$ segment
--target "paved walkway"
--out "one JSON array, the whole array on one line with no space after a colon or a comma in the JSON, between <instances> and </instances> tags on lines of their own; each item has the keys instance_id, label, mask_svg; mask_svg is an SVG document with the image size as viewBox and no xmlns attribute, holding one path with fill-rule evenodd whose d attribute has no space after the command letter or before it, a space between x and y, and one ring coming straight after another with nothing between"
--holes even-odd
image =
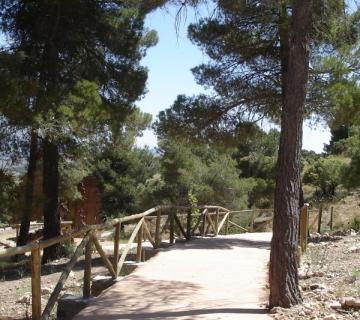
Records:
<instances>
[{"instance_id":1,"label":"paved walkway","mask_svg":"<svg viewBox=\"0 0 360 320\"><path fill-rule=\"evenodd\" d=\"M232 319L271 319L264 307L267 300L267 292L265 288L267 281L267 264L269 257L269 242L272 234L266 233L254 233L249 234L226 236L220 236L216 238L201 238L184 243L177 244L169 249L162 250L153 258L141 266L133 273L102 293L93 303L82 311L75 319L79 320L102 319L108 320L123 319L154 319L158 320L167 319L195 320Z\"/></svg>"}]
</instances>

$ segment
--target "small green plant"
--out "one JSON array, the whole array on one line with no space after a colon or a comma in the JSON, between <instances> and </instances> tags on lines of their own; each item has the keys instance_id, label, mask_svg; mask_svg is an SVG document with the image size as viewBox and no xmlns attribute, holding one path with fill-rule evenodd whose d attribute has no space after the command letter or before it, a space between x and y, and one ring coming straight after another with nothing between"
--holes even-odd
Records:
<instances>
[{"instance_id":1,"label":"small green plant","mask_svg":"<svg viewBox=\"0 0 360 320\"><path fill-rule=\"evenodd\" d=\"M192 209L191 208L192 214L196 215L200 213L200 211L198 207L198 200L196 196L193 192L193 188L190 188L189 192L188 190L188 200L190 204Z\"/></svg>"},{"instance_id":2,"label":"small green plant","mask_svg":"<svg viewBox=\"0 0 360 320\"><path fill-rule=\"evenodd\" d=\"M351 224L351 228L357 231L360 231L360 217L355 217L352 222Z\"/></svg>"},{"instance_id":3,"label":"small green plant","mask_svg":"<svg viewBox=\"0 0 360 320\"><path fill-rule=\"evenodd\" d=\"M74 243L70 240L66 241L65 241L63 245L64 254L66 257L70 257L75 251L75 247Z\"/></svg>"},{"instance_id":4,"label":"small green plant","mask_svg":"<svg viewBox=\"0 0 360 320\"><path fill-rule=\"evenodd\" d=\"M16 269L16 273L19 278L23 278L25 276L26 272L26 267L22 265L20 267L19 265Z\"/></svg>"}]
</instances>

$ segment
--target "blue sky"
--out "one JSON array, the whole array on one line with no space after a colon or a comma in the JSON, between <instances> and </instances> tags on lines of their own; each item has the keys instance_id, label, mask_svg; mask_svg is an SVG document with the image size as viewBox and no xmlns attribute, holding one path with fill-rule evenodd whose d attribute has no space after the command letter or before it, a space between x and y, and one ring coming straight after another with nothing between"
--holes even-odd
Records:
<instances>
[{"instance_id":1,"label":"blue sky","mask_svg":"<svg viewBox=\"0 0 360 320\"><path fill-rule=\"evenodd\" d=\"M181 23L177 34L175 26L176 8L168 8L168 10L158 10L149 15L146 20L146 26L151 29L155 29L158 33L159 39L159 43L154 47L150 49L142 64L148 67L149 71L149 76L147 85L148 91L146 95L138 104L142 111L152 114L154 120L160 110L168 108L174 101L178 94L194 95L200 92L205 92L203 88L196 84L190 69L207 60L206 56L195 46L187 39L187 25L199 18L199 15L195 15L192 9L188 9L187 13L186 22ZM321 153L323 149L323 144L328 142L330 138L330 133L327 127L320 125L310 127L308 122L306 122L304 128L303 148ZM149 145L151 147L156 146L156 138L150 129L137 141L139 146ZM206 15L209 11L207 8L201 8L201 15Z\"/></svg>"}]
</instances>

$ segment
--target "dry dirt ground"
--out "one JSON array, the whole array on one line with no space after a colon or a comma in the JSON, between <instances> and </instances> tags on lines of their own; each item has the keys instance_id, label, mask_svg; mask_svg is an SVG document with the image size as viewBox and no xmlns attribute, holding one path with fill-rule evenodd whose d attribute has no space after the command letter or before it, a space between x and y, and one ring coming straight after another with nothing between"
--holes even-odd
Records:
<instances>
[{"instance_id":1,"label":"dry dirt ground","mask_svg":"<svg viewBox=\"0 0 360 320\"><path fill-rule=\"evenodd\" d=\"M0 320L9 319L30 319L31 311L31 288L30 265L25 261L12 269L4 266L9 261L0 261ZM41 287L42 289L42 308L44 308L50 295L67 263L69 259L64 258L55 261L42 267ZM80 257L78 261L66 282L62 294L69 294L82 295L84 257ZM92 263L92 276L101 275L108 275L108 271L104 266L100 257L94 253ZM16 244L12 241L16 235L14 229L0 233L0 242L4 242L12 245ZM51 317L55 318L56 306ZM102 241L103 245L109 243L106 241ZM124 270L125 275L130 270ZM77 243L82 239L76 239Z\"/></svg>"},{"instance_id":2,"label":"dry dirt ground","mask_svg":"<svg viewBox=\"0 0 360 320\"><path fill-rule=\"evenodd\" d=\"M274 318L279 320L296 319L302 319L319 320L326 319L330 320L341 319L360 319L360 307L351 307L344 304L344 300L357 301L360 305L360 236L353 231L343 234L338 232L338 236L316 235L311 237L312 241L309 245L306 255L303 257L301 267L299 273L301 290L304 302L300 305L289 310L276 308L271 312L274 312Z\"/></svg>"}]
</instances>

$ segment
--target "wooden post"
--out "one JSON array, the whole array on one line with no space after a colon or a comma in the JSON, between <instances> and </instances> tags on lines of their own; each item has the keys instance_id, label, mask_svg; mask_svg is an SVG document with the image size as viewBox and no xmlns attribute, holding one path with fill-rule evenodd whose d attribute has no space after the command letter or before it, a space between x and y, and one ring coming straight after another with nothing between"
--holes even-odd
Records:
<instances>
[{"instance_id":1,"label":"wooden post","mask_svg":"<svg viewBox=\"0 0 360 320\"><path fill-rule=\"evenodd\" d=\"M202 228L202 236L204 237L206 234L206 224L207 214L207 210L206 208L202 214L203 219Z\"/></svg>"},{"instance_id":2,"label":"wooden post","mask_svg":"<svg viewBox=\"0 0 360 320\"><path fill-rule=\"evenodd\" d=\"M300 210L300 225L299 223L300 229L300 235L299 235L301 251L303 253L305 252L307 248L308 230L308 206L306 203Z\"/></svg>"},{"instance_id":3,"label":"wooden post","mask_svg":"<svg viewBox=\"0 0 360 320\"><path fill-rule=\"evenodd\" d=\"M257 212L253 211L251 218L250 231L251 232L255 231L254 230L254 226L255 214Z\"/></svg>"},{"instance_id":4,"label":"wooden post","mask_svg":"<svg viewBox=\"0 0 360 320\"><path fill-rule=\"evenodd\" d=\"M137 263L141 262L142 247L143 233L143 224L142 224L138 232L137 237L137 246L136 261Z\"/></svg>"},{"instance_id":5,"label":"wooden post","mask_svg":"<svg viewBox=\"0 0 360 320\"><path fill-rule=\"evenodd\" d=\"M155 231L155 241L156 247L159 247L161 242L160 228L161 224L161 212L159 209L157 212L156 222Z\"/></svg>"},{"instance_id":6,"label":"wooden post","mask_svg":"<svg viewBox=\"0 0 360 320\"><path fill-rule=\"evenodd\" d=\"M215 228L214 233L215 231L215 236L217 236L219 232L218 228L219 226L219 210L217 207L215 215Z\"/></svg>"},{"instance_id":7,"label":"wooden post","mask_svg":"<svg viewBox=\"0 0 360 320\"><path fill-rule=\"evenodd\" d=\"M323 208L322 205L320 205L318 217L318 228L317 232L320 233L321 233L321 229L322 215Z\"/></svg>"},{"instance_id":8,"label":"wooden post","mask_svg":"<svg viewBox=\"0 0 360 320\"><path fill-rule=\"evenodd\" d=\"M225 234L228 235L229 221L230 214L229 214L226 219L225 224Z\"/></svg>"},{"instance_id":9,"label":"wooden post","mask_svg":"<svg viewBox=\"0 0 360 320\"><path fill-rule=\"evenodd\" d=\"M92 244L91 235L89 239L90 240L86 243L85 250L85 257L84 270L83 291L83 298L89 298L91 295L91 277L92 257Z\"/></svg>"},{"instance_id":10,"label":"wooden post","mask_svg":"<svg viewBox=\"0 0 360 320\"><path fill-rule=\"evenodd\" d=\"M120 239L121 223L119 223L115 225L115 229L114 246L114 253L113 264L113 268L117 276L118 272L118 268L117 270L119 258L119 247Z\"/></svg>"},{"instance_id":11,"label":"wooden post","mask_svg":"<svg viewBox=\"0 0 360 320\"><path fill-rule=\"evenodd\" d=\"M188 208L187 215L187 222L186 235L186 239L188 242L191 238L191 233L192 217L192 208L190 208L189 210Z\"/></svg>"},{"instance_id":12,"label":"wooden post","mask_svg":"<svg viewBox=\"0 0 360 320\"><path fill-rule=\"evenodd\" d=\"M174 218L174 212L172 211L171 210L169 214L170 230L170 244L174 244L174 228L175 230L174 221L175 223Z\"/></svg>"},{"instance_id":13,"label":"wooden post","mask_svg":"<svg viewBox=\"0 0 360 320\"><path fill-rule=\"evenodd\" d=\"M330 231L334 230L333 229L333 216L334 208L332 205L330 213L330 224L329 222L330 227Z\"/></svg>"},{"instance_id":14,"label":"wooden post","mask_svg":"<svg viewBox=\"0 0 360 320\"><path fill-rule=\"evenodd\" d=\"M31 276L32 297L32 319L35 320L40 320L41 318L41 264L40 249L35 249L31 251L31 272L32 278Z\"/></svg>"}]
</instances>

